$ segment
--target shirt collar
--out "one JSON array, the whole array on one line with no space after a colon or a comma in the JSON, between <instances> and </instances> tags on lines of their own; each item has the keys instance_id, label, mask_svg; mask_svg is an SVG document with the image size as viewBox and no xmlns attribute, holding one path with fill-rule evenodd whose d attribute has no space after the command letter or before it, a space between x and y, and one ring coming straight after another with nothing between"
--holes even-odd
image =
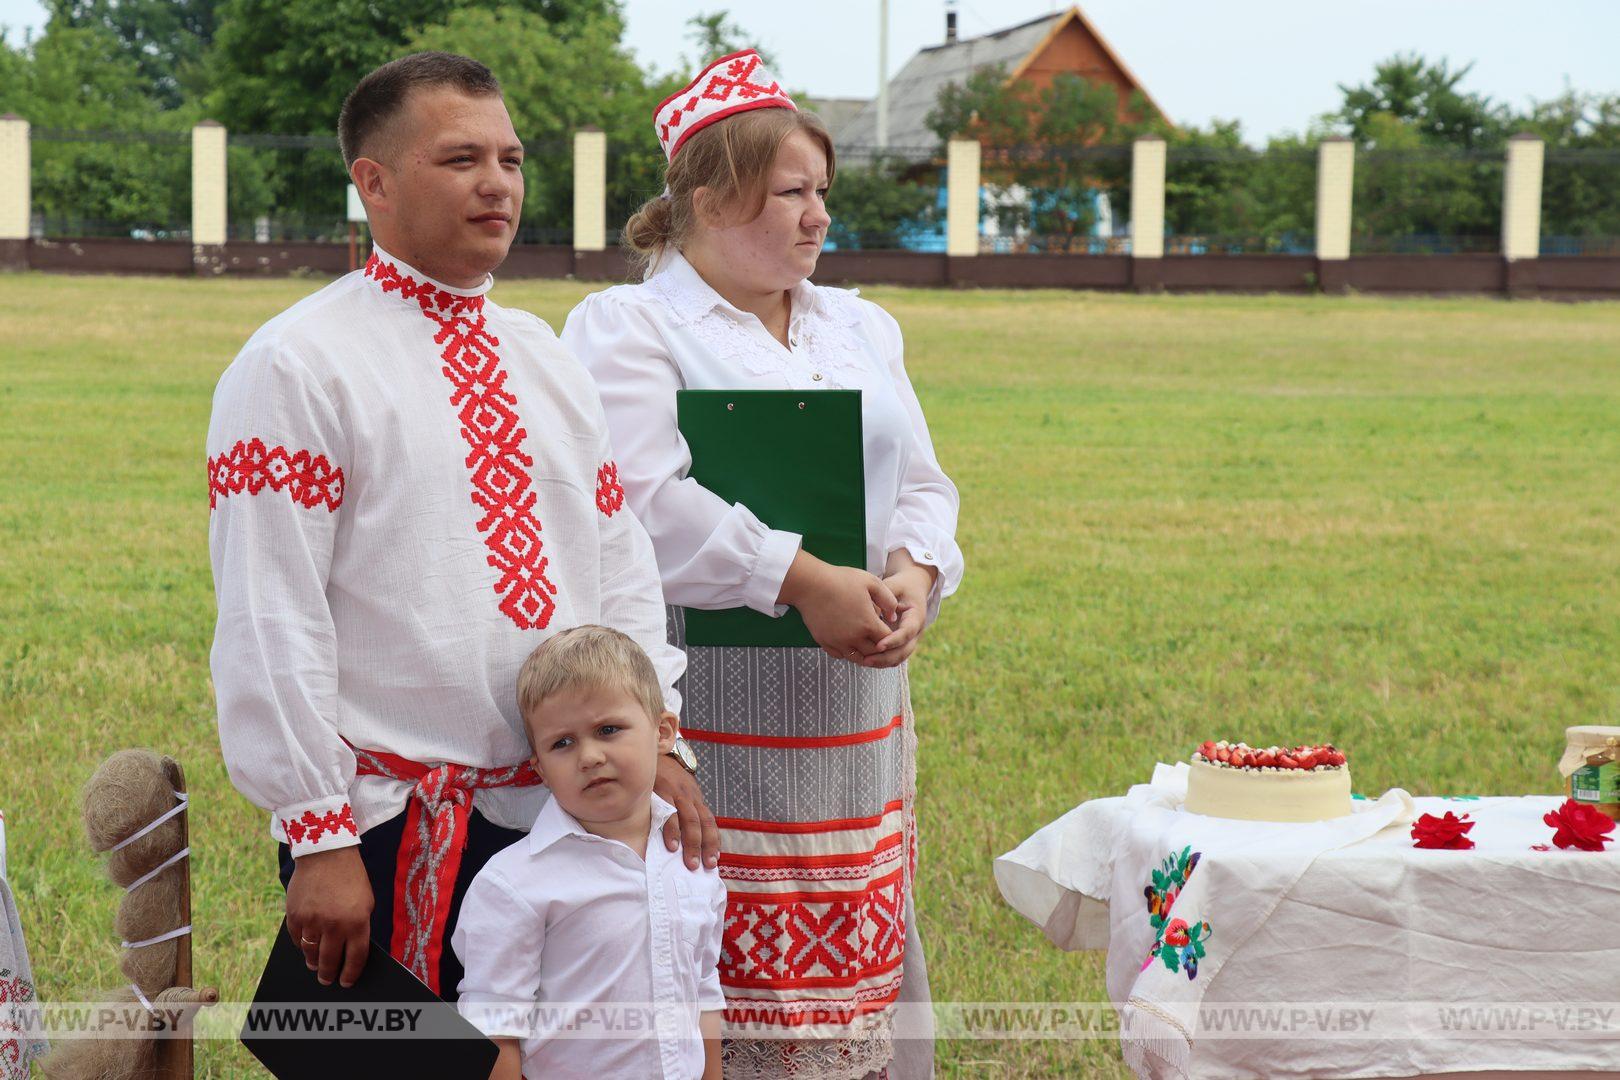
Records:
<instances>
[{"instance_id":1,"label":"shirt collar","mask_svg":"<svg viewBox=\"0 0 1620 1080\"><path fill-rule=\"evenodd\" d=\"M422 273L414 267L388 253L379 245L374 243L371 257L366 266L366 276L375 278L380 284L384 284L384 291L393 291L387 286L390 279L398 278L398 283L394 287L406 286L400 291L403 298L412 299L418 294L431 289L455 298L471 299L484 297L494 285L493 275L487 273L482 284L470 289L455 287L438 281ZM392 273L378 273L382 267L392 267Z\"/></svg>"},{"instance_id":2,"label":"shirt collar","mask_svg":"<svg viewBox=\"0 0 1620 1080\"><path fill-rule=\"evenodd\" d=\"M695 318L717 309L738 321L758 321L756 317L734 306L713 288L691 264L678 249L669 246L661 255L651 277L671 275L671 280L681 290L697 298L699 309L685 314ZM817 304L816 288L807 278L794 285L790 291L790 327L795 327Z\"/></svg>"},{"instance_id":3,"label":"shirt collar","mask_svg":"<svg viewBox=\"0 0 1620 1080\"><path fill-rule=\"evenodd\" d=\"M561 839L571 836L597 840L605 839L589 832L570 814L561 805L555 797L550 796L535 819L529 835L529 849L532 854L538 854ZM656 795L651 794L652 816L649 835L649 851L652 838L656 837L669 817L675 813L674 807Z\"/></svg>"}]
</instances>

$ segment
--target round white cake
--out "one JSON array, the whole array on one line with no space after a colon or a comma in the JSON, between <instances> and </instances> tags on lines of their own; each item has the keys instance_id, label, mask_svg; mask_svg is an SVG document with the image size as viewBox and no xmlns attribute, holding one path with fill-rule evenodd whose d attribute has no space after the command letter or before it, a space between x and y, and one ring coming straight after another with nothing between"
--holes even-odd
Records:
<instances>
[{"instance_id":1,"label":"round white cake","mask_svg":"<svg viewBox=\"0 0 1620 1080\"><path fill-rule=\"evenodd\" d=\"M1193 756L1189 774L1185 809L1195 813L1233 819L1281 822L1311 822L1346 816L1352 812L1351 783L1345 754L1331 746L1315 746L1252 748L1243 743L1205 742Z\"/></svg>"}]
</instances>

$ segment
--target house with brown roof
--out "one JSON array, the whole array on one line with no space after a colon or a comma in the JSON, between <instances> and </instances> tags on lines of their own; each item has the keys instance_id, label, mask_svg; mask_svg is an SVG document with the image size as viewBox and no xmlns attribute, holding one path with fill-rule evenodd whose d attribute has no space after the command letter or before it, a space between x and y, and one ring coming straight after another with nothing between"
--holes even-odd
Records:
<instances>
[{"instance_id":1,"label":"house with brown roof","mask_svg":"<svg viewBox=\"0 0 1620 1080\"><path fill-rule=\"evenodd\" d=\"M921 50L888 82L888 147L895 152L920 156L937 149L938 139L925 123L945 85L963 83L978 70L999 66L1008 72L1008 79L1027 83L1035 92L1046 88L1059 73L1072 73L1092 83L1115 87L1122 121L1146 119L1130 111L1134 94L1161 119L1165 117L1149 92L1078 6L974 38L957 38L954 11L947 11L945 42ZM878 145L878 102L873 100L842 128L836 139L841 157L862 158Z\"/></svg>"}]
</instances>

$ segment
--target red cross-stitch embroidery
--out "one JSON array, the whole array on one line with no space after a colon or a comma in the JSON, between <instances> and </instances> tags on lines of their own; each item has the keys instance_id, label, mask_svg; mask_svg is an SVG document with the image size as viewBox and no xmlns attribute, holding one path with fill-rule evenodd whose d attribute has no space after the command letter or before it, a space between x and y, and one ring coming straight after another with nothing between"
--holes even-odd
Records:
<instances>
[{"instance_id":1,"label":"red cross-stitch embroidery","mask_svg":"<svg viewBox=\"0 0 1620 1080\"><path fill-rule=\"evenodd\" d=\"M769 86L763 86L749 80L761 64L761 59L756 55L748 55L731 61L726 67L724 75L715 73L702 93L702 98L722 102L728 100L734 90L744 101L766 96L775 96L781 93L779 84L773 81Z\"/></svg>"},{"instance_id":2,"label":"red cross-stitch embroidery","mask_svg":"<svg viewBox=\"0 0 1620 1080\"><path fill-rule=\"evenodd\" d=\"M776 80L764 85L752 79L763 63L759 56L750 52L728 60L722 70L713 71L702 90L674 109L659 126L659 136L661 144L668 145L673 131L680 128L684 120L698 110L701 101L707 101L725 104L735 95L740 104L731 108L704 112L701 118L705 124L722 117L745 103L768 98L787 97Z\"/></svg>"},{"instance_id":3,"label":"red cross-stitch embroidery","mask_svg":"<svg viewBox=\"0 0 1620 1080\"><path fill-rule=\"evenodd\" d=\"M267 487L276 492L287 491L295 503L310 509L324 503L331 513L343 503L344 470L333 466L325 456L305 449L290 451L284 446L268 446L258 437L248 440L239 440L230 450L208 459L210 509L216 508L218 499L244 493L255 495Z\"/></svg>"},{"instance_id":4,"label":"red cross-stitch embroidery","mask_svg":"<svg viewBox=\"0 0 1620 1080\"><path fill-rule=\"evenodd\" d=\"M493 588L501 596L499 608L519 629L546 628L554 611L557 588L546 576L548 559L542 555L541 524L535 512L536 497L528 470L534 461L524 450L525 433L516 411L516 398L505 387L507 375L496 350L501 342L486 327L483 296L459 296L405 275L373 254L366 264L364 275L375 279L385 293L398 291L403 298L416 301L423 315L439 328L432 339L442 347L443 372L452 386L450 404L458 410L462 436L469 448L465 461L472 483L471 500L483 513L476 524L489 553L486 562L500 574Z\"/></svg>"},{"instance_id":5,"label":"red cross-stitch embroidery","mask_svg":"<svg viewBox=\"0 0 1620 1080\"><path fill-rule=\"evenodd\" d=\"M322 815L318 815L308 809L295 820L282 819L282 825L290 845L302 842L317 843L324 834L337 835L340 830L346 830L350 835L358 836L358 830L353 818L351 805L345 803L340 811L329 811Z\"/></svg>"},{"instance_id":6,"label":"red cross-stitch embroidery","mask_svg":"<svg viewBox=\"0 0 1620 1080\"><path fill-rule=\"evenodd\" d=\"M624 506L625 493L619 479L616 463L609 460L599 468L597 477L596 504L603 515L610 518Z\"/></svg>"},{"instance_id":7,"label":"red cross-stitch embroidery","mask_svg":"<svg viewBox=\"0 0 1620 1080\"><path fill-rule=\"evenodd\" d=\"M874 887L857 896L824 901L794 898L777 904L756 898L728 903L718 967L723 985L730 987L791 987L812 979L817 987L855 984L894 965L902 954L905 931L901 884L898 876Z\"/></svg>"}]
</instances>

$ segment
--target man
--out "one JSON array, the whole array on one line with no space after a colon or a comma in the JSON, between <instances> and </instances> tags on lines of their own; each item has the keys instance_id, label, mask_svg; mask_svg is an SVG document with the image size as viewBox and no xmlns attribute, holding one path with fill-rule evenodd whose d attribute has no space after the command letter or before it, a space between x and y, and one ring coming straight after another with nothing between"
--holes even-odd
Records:
<instances>
[{"instance_id":1,"label":"man","mask_svg":"<svg viewBox=\"0 0 1620 1080\"><path fill-rule=\"evenodd\" d=\"M438 993L453 1001L462 968L444 942L467 885L485 860L528 829L546 796L531 768L515 697L516 670L539 640L575 624L604 623L630 634L654 659L671 709L685 658L666 644L659 576L647 537L625 506L593 382L537 317L489 302L490 272L505 259L522 210L522 149L491 71L466 57L426 52L390 62L362 79L344 104L338 128L344 160L366 206L376 249L366 265L276 316L254 335L218 383L209 433L210 545L219 611L212 661L223 755L235 786L272 814L271 834L281 841L287 925L321 982L351 984L366 962L369 932ZM718 833L687 768L663 758L656 790L679 811L665 838L685 844L688 865L718 856Z\"/></svg>"}]
</instances>

